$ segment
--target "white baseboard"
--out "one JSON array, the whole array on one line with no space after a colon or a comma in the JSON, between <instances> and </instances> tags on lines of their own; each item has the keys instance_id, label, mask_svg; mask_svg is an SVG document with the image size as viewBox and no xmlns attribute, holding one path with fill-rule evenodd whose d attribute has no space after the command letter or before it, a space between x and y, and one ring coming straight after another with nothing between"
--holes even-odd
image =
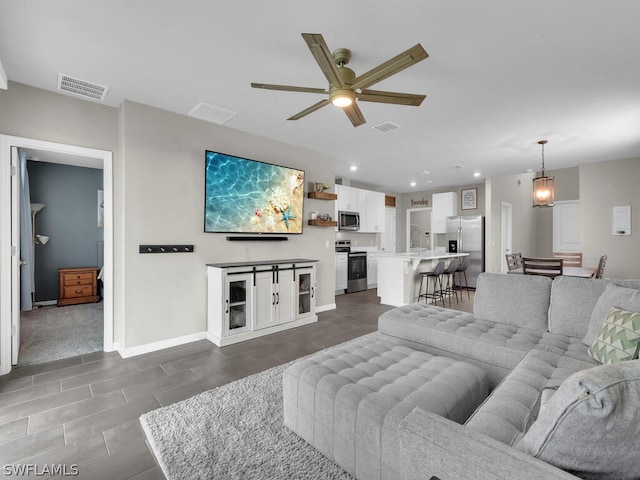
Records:
<instances>
[{"instance_id":1,"label":"white baseboard","mask_svg":"<svg viewBox=\"0 0 640 480\"><path fill-rule=\"evenodd\" d=\"M118 351L123 358L127 358L164 349L189 343L200 340L207 339L206 331L193 334L169 339L129 348L118 348Z\"/></svg>"},{"instance_id":2,"label":"white baseboard","mask_svg":"<svg viewBox=\"0 0 640 480\"><path fill-rule=\"evenodd\" d=\"M316 313L319 313L336 309L336 304L334 303L330 304L329 304L318 306L316 306Z\"/></svg>"}]
</instances>

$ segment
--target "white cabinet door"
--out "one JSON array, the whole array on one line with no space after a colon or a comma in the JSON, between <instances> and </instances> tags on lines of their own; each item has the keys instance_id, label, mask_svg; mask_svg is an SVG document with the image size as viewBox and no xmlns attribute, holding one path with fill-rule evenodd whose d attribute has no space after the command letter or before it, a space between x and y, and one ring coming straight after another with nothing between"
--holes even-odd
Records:
<instances>
[{"instance_id":1,"label":"white cabinet door","mask_svg":"<svg viewBox=\"0 0 640 480\"><path fill-rule=\"evenodd\" d=\"M255 307L254 329L256 330L269 327L275 325L275 315L276 293L274 278L275 273L271 271L256 272Z\"/></svg>"},{"instance_id":2,"label":"white cabinet door","mask_svg":"<svg viewBox=\"0 0 640 480\"><path fill-rule=\"evenodd\" d=\"M367 203L366 216L366 231L372 233L383 233L385 228L384 200L385 196L384 193L372 191L366 191L366 199Z\"/></svg>"},{"instance_id":3,"label":"white cabinet door","mask_svg":"<svg viewBox=\"0 0 640 480\"><path fill-rule=\"evenodd\" d=\"M348 253L337 253L336 256L336 281L335 290L343 293L347 288L348 274Z\"/></svg>"},{"instance_id":4,"label":"white cabinet door","mask_svg":"<svg viewBox=\"0 0 640 480\"><path fill-rule=\"evenodd\" d=\"M553 210L553 252L560 252L581 251L580 220L580 202L576 200L574 201L563 201L555 202Z\"/></svg>"},{"instance_id":5,"label":"white cabinet door","mask_svg":"<svg viewBox=\"0 0 640 480\"><path fill-rule=\"evenodd\" d=\"M377 286L377 253L367 253L367 288L373 288Z\"/></svg>"},{"instance_id":6,"label":"white cabinet door","mask_svg":"<svg viewBox=\"0 0 640 480\"><path fill-rule=\"evenodd\" d=\"M276 318L275 324L281 324L290 322L296 319L295 307L296 299L296 283L293 269L278 269L276 273L277 286L276 291L276 310L275 312Z\"/></svg>"},{"instance_id":7,"label":"white cabinet door","mask_svg":"<svg viewBox=\"0 0 640 480\"><path fill-rule=\"evenodd\" d=\"M354 210L360 214L360 233L366 233L370 232L369 228L368 215L367 194L366 190L355 188L357 200L357 208L358 209Z\"/></svg>"},{"instance_id":8,"label":"white cabinet door","mask_svg":"<svg viewBox=\"0 0 640 480\"><path fill-rule=\"evenodd\" d=\"M382 234L381 244L382 246L382 251L389 253L396 253L396 211L395 207L384 207L385 228Z\"/></svg>"},{"instance_id":9,"label":"white cabinet door","mask_svg":"<svg viewBox=\"0 0 640 480\"><path fill-rule=\"evenodd\" d=\"M456 192L446 192L432 195L431 233L431 234L446 233L446 218L449 216L453 216L457 215L458 204L457 201L458 196Z\"/></svg>"}]
</instances>

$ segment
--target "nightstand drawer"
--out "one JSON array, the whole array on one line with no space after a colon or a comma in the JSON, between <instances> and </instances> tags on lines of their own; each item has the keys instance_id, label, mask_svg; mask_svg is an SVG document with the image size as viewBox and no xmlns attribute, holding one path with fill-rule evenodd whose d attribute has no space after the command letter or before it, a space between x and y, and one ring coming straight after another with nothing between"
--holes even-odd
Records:
<instances>
[{"instance_id":1,"label":"nightstand drawer","mask_svg":"<svg viewBox=\"0 0 640 480\"><path fill-rule=\"evenodd\" d=\"M92 285L95 274L91 272L86 273L66 273L63 277L63 282L64 286L79 285Z\"/></svg>"},{"instance_id":2,"label":"nightstand drawer","mask_svg":"<svg viewBox=\"0 0 640 480\"><path fill-rule=\"evenodd\" d=\"M79 285L75 286L64 287L64 299L70 298L74 298L92 296L93 294L93 285Z\"/></svg>"}]
</instances>

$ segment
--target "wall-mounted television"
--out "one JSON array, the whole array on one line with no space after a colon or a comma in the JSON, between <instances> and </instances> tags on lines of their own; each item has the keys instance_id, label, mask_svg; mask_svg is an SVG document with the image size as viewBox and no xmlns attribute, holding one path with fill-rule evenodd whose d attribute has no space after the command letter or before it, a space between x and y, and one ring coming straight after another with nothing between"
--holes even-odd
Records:
<instances>
[{"instance_id":1,"label":"wall-mounted television","mask_svg":"<svg viewBox=\"0 0 640 480\"><path fill-rule=\"evenodd\" d=\"M210 233L246 233L267 234L276 233L301 234L303 229L304 171L207 150L206 155L204 223L204 231Z\"/></svg>"}]
</instances>

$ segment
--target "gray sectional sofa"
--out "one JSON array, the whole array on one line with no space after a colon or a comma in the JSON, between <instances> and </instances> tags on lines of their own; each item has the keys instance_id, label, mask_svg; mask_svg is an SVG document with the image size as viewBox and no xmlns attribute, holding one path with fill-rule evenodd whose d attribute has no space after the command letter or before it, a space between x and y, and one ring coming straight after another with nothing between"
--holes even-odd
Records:
<instances>
[{"instance_id":1,"label":"gray sectional sofa","mask_svg":"<svg viewBox=\"0 0 640 480\"><path fill-rule=\"evenodd\" d=\"M385 312L379 319L379 331L365 341L385 345L385 351L402 348L402 357L412 356L411 351L425 356L420 367L442 357L468 367L480 381L488 383L489 394L467 419L447 418L429 400L412 405L403 398L395 401L404 405L401 416L393 404L398 389L385 385L378 391L360 389L357 400L350 399L351 420L336 416L332 409L340 403L337 399L354 384L370 382L388 374L389 364L374 360L375 368L365 367L370 378L361 381L338 364L349 356L349 372L359 371L359 353L353 355L345 345L330 361L326 355L292 366L284 378L285 424L314 445L313 419L304 433L299 432L297 419L323 397L323 428L339 421L334 428L351 432L355 452L361 444L376 445L376 455L368 454L359 468L346 448L339 452L327 443L316 446L360 479L376 478L481 480L486 479L640 479L640 359L604 365L594 359L588 352L612 306L639 313L640 309L640 282L557 277L553 281L546 277L484 273L478 279L473 314L422 304L412 304ZM446 388L477 397L478 386L453 380ZM357 418L369 417L376 412L376 430L360 429ZM298 392L306 388L307 405L300 404ZM387 392L383 413L379 406L380 391ZM407 372L407 378L428 374ZM427 375L431 381L440 377L440 373ZM480 380L479 370L487 374Z\"/></svg>"}]
</instances>

